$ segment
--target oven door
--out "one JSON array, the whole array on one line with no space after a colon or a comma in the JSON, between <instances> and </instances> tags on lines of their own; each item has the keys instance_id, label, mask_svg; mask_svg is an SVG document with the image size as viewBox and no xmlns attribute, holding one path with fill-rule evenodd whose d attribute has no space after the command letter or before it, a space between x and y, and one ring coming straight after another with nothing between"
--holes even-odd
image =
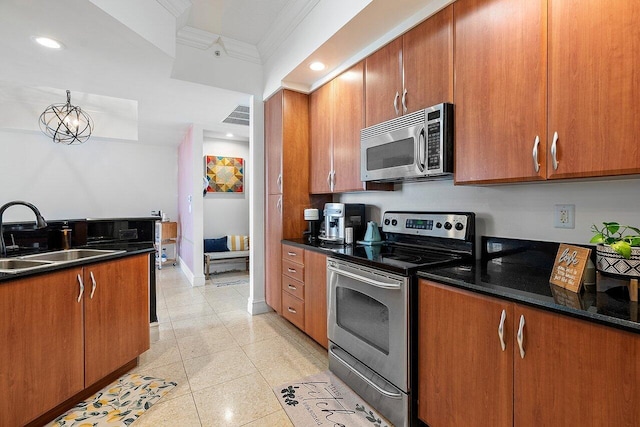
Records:
<instances>
[{"instance_id":1,"label":"oven door","mask_svg":"<svg viewBox=\"0 0 640 427\"><path fill-rule=\"evenodd\" d=\"M336 259L328 258L327 263L328 303L328 336L330 341L404 392L409 392L408 278Z\"/></svg>"}]
</instances>

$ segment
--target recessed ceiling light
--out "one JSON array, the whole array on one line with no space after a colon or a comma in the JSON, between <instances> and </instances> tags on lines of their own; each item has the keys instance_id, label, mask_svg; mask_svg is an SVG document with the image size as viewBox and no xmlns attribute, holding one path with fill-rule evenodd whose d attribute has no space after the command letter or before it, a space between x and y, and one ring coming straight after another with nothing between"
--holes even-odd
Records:
<instances>
[{"instance_id":1,"label":"recessed ceiling light","mask_svg":"<svg viewBox=\"0 0 640 427\"><path fill-rule=\"evenodd\" d=\"M321 62L316 62L318 61L311 63L309 67L311 68L309 69L316 71L320 71L324 69L326 65Z\"/></svg>"},{"instance_id":2,"label":"recessed ceiling light","mask_svg":"<svg viewBox=\"0 0 640 427\"><path fill-rule=\"evenodd\" d=\"M231 133L226 133L226 137L232 137L235 136Z\"/></svg>"},{"instance_id":3,"label":"recessed ceiling light","mask_svg":"<svg viewBox=\"0 0 640 427\"><path fill-rule=\"evenodd\" d=\"M42 46L52 49L62 49L63 47L62 43L59 42L53 39L46 37L35 36L31 38L34 40L34 41Z\"/></svg>"}]
</instances>

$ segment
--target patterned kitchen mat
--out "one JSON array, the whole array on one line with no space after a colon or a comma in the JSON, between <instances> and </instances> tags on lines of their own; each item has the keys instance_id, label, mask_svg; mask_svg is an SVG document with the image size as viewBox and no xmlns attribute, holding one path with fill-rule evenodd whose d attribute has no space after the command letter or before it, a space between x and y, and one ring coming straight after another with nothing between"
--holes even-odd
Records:
<instances>
[{"instance_id":1,"label":"patterned kitchen mat","mask_svg":"<svg viewBox=\"0 0 640 427\"><path fill-rule=\"evenodd\" d=\"M329 371L325 371L296 381L286 383L273 389L281 405L295 427L318 426L373 427L392 427L394 426L375 411L362 399L338 378Z\"/></svg>"},{"instance_id":2,"label":"patterned kitchen mat","mask_svg":"<svg viewBox=\"0 0 640 427\"><path fill-rule=\"evenodd\" d=\"M126 374L115 382L109 385L76 406L47 425L47 427L76 427L85 426L100 427L129 426L148 409L178 384L174 382L168 382L162 379L135 374Z\"/></svg>"},{"instance_id":3,"label":"patterned kitchen mat","mask_svg":"<svg viewBox=\"0 0 640 427\"><path fill-rule=\"evenodd\" d=\"M231 272L217 273L212 273L209 280L205 284L205 286L209 284L217 287L221 287L235 285L249 285L249 274L244 272L230 271Z\"/></svg>"}]
</instances>

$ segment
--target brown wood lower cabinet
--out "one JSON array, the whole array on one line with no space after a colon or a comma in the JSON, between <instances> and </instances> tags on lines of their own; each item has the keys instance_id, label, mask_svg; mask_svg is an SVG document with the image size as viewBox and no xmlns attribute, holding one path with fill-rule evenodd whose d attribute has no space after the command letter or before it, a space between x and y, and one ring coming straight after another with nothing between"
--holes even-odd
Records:
<instances>
[{"instance_id":1,"label":"brown wood lower cabinet","mask_svg":"<svg viewBox=\"0 0 640 427\"><path fill-rule=\"evenodd\" d=\"M480 425L495 426L635 426L640 418L640 406L636 403L640 390L640 362L640 336L597 324L420 279L419 292L419 364L418 417L431 427ZM525 322L522 329L524 358L516 338L522 318ZM502 332L504 351L499 333L503 311L504 317Z\"/></svg>"},{"instance_id":2,"label":"brown wood lower cabinet","mask_svg":"<svg viewBox=\"0 0 640 427\"><path fill-rule=\"evenodd\" d=\"M52 410L104 377L131 361L149 348L149 254L143 254L107 262L92 264L0 283L0 426L16 426L25 425ZM96 284L94 291L93 278Z\"/></svg>"},{"instance_id":3,"label":"brown wood lower cabinet","mask_svg":"<svg viewBox=\"0 0 640 427\"><path fill-rule=\"evenodd\" d=\"M326 258L324 254L291 245L283 244L281 252L282 258L282 279L281 283L282 295L282 316L288 320L324 347L328 348L327 327L326 265Z\"/></svg>"}]
</instances>

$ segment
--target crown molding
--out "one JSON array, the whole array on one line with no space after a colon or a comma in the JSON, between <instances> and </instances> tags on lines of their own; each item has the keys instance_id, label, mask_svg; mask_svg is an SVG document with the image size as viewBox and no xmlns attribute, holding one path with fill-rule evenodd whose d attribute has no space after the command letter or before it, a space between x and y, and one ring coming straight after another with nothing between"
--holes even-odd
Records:
<instances>
[{"instance_id":1,"label":"crown molding","mask_svg":"<svg viewBox=\"0 0 640 427\"><path fill-rule=\"evenodd\" d=\"M210 48L214 44L219 41L220 37L219 35L188 26L184 26L177 32L176 41L181 44L197 48L203 50Z\"/></svg>"},{"instance_id":2,"label":"crown molding","mask_svg":"<svg viewBox=\"0 0 640 427\"><path fill-rule=\"evenodd\" d=\"M228 56L238 59L259 64L261 64L261 59L256 46L223 36L219 39Z\"/></svg>"},{"instance_id":3,"label":"crown molding","mask_svg":"<svg viewBox=\"0 0 640 427\"><path fill-rule=\"evenodd\" d=\"M155 0L174 16L174 17L178 18L184 13L192 6L192 2L189 0Z\"/></svg>"},{"instance_id":4,"label":"crown molding","mask_svg":"<svg viewBox=\"0 0 640 427\"><path fill-rule=\"evenodd\" d=\"M276 50L319 2L319 0L289 0L280 13L270 29L261 41L257 44L257 49L262 58L263 62L266 62Z\"/></svg>"}]
</instances>

